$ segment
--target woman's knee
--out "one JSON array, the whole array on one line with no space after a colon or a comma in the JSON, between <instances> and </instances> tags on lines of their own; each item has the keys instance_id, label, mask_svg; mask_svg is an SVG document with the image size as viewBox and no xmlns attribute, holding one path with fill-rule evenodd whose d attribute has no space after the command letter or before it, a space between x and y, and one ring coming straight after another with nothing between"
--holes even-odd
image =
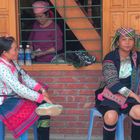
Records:
<instances>
[{"instance_id":1,"label":"woman's knee","mask_svg":"<svg viewBox=\"0 0 140 140\"><path fill-rule=\"evenodd\" d=\"M118 117L118 113L114 110L109 110L111 111L107 111L104 116L104 122L109 125L113 125L117 123Z\"/></svg>"},{"instance_id":2,"label":"woman's knee","mask_svg":"<svg viewBox=\"0 0 140 140\"><path fill-rule=\"evenodd\" d=\"M140 120L140 105L137 105L133 106L129 113L130 117L134 118L132 119Z\"/></svg>"}]
</instances>

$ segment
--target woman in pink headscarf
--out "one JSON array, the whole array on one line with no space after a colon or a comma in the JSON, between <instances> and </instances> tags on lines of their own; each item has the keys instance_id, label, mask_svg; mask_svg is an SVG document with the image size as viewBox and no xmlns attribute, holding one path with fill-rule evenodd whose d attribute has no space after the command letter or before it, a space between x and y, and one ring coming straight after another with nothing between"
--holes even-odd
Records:
<instances>
[{"instance_id":1,"label":"woman in pink headscarf","mask_svg":"<svg viewBox=\"0 0 140 140\"><path fill-rule=\"evenodd\" d=\"M49 3L42 1L37 1L32 4L33 8L33 11L36 18L36 21L33 26L33 29L30 35L29 40L31 42L33 49L33 55L35 58L36 62L51 62L51 61L56 53L57 53L57 51L61 50L63 45L62 37L62 33L58 25L54 22L52 18L53 18L53 13L50 9L49 7Z\"/></svg>"}]
</instances>

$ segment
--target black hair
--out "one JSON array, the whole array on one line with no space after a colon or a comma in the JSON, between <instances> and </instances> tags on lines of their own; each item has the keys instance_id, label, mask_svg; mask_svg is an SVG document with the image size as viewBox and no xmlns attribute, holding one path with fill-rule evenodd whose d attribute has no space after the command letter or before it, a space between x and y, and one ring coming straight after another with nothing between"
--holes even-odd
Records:
<instances>
[{"instance_id":1,"label":"black hair","mask_svg":"<svg viewBox=\"0 0 140 140\"><path fill-rule=\"evenodd\" d=\"M5 50L6 52L10 50L11 48L12 43L15 41L14 37L10 36L6 37L7 36L4 36L0 37L0 57L1 55Z\"/></svg>"}]
</instances>

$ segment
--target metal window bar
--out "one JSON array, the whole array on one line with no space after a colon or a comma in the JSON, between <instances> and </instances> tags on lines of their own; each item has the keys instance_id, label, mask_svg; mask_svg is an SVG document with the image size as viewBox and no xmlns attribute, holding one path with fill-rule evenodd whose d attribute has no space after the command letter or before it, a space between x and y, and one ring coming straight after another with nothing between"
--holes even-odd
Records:
<instances>
[{"instance_id":1,"label":"metal window bar","mask_svg":"<svg viewBox=\"0 0 140 140\"><path fill-rule=\"evenodd\" d=\"M66 0L62 0L64 1L64 6L56 6L56 5L58 1L56 0L54 5L50 5L49 8L53 11L54 15L54 17L52 17L52 21L53 19L55 23L55 29L34 29L26 27L22 27L24 26L22 24L25 22L32 22L36 21L36 18L32 17L28 17L21 15L22 12L26 10L31 11L33 10L33 7L31 5L27 6L23 6L21 3L21 0L19 0L19 9L20 15L19 19L20 21L20 43L23 44L27 44L31 41L27 39L29 38L24 38L23 34L28 34L32 31L44 31L55 30L55 42L54 40L56 47L57 50L57 31L56 27L60 19L63 23L63 27L62 25L61 28L63 31L63 49L62 53L64 53L65 61L68 53L72 53L79 50L80 51L87 51L97 57L97 59L96 63L100 63L102 59L102 49L101 45L98 48L94 49L94 45L90 50L90 51L84 49L84 47L82 44L82 42L87 42L98 41L95 39L76 39L78 38L74 35L73 31L84 31L82 30L88 31L95 30L99 33L100 37L101 38L102 38L102 3L94 4L93 0L91 0L91 3L90 6L88 1L90 1L90 0L84 0L84 4L83 5L71 6L66 6L65 4ZM80 28L74 27L76 28L71 28L67 25L67 21L70 20L76 20L79 19L88 19L92 21L92 25L96 28ZM75 17L67 18L66 13L66 12L69 8L73 9L76 8L79 7L86 10L85 11L86 17ZM58 13L57 8L63 8L64 10L64 17L58 16ZM51 40L32 40L32 42L54 42ZM72 44L73 42L73 47L71 48L69 48L69 44ZM71 38L68 36L69 32L72 36L72 38ZM89 14L88 12L89 12L88 8L92 9L91 10ZM56 50L55 54L56 55L58 55L58 53ZM99 12L95 12L97 8ZM100 1L102 0L98 0L96 1ZM100 39L100 43L101 43L101 39ZM66 62L67 61L63 62L66 63ZM76 46L81 46L79 47ZM81 49L78 48L83 48Z\"/></svg>"}]
</instances>

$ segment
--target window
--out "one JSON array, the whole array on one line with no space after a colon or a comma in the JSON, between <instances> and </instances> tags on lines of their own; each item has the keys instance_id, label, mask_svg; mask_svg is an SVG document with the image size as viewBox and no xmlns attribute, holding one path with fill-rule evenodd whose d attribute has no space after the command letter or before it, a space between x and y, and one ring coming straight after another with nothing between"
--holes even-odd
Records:
<instances>
[{"instance_id":1,"label":"window","mask_svg":"<svg viewBox=\"0 0 140 140\"><path fill-rule=\"evenodd\" d=\"M44 0L44 2L48 2L49 5L45 6L45 12L41 13L34 9L44 8L43 6L32 7L32 4L38 0L19 0L19 6L20 18L19 16L20 24L20 42L25 48L27 44L31 45L33 52L33 63L61 63L68 63L68 57L72 56L76 52L87 52L91 55L96 57L96 63L100 63L102 59L102 49L101 45L102 31L102 26L101 22L102 18L101 11L102 7L101 4L101 0L69 0L71 1L65 0L61 1L57 0Z\"/></svg>"}]
</instances>

